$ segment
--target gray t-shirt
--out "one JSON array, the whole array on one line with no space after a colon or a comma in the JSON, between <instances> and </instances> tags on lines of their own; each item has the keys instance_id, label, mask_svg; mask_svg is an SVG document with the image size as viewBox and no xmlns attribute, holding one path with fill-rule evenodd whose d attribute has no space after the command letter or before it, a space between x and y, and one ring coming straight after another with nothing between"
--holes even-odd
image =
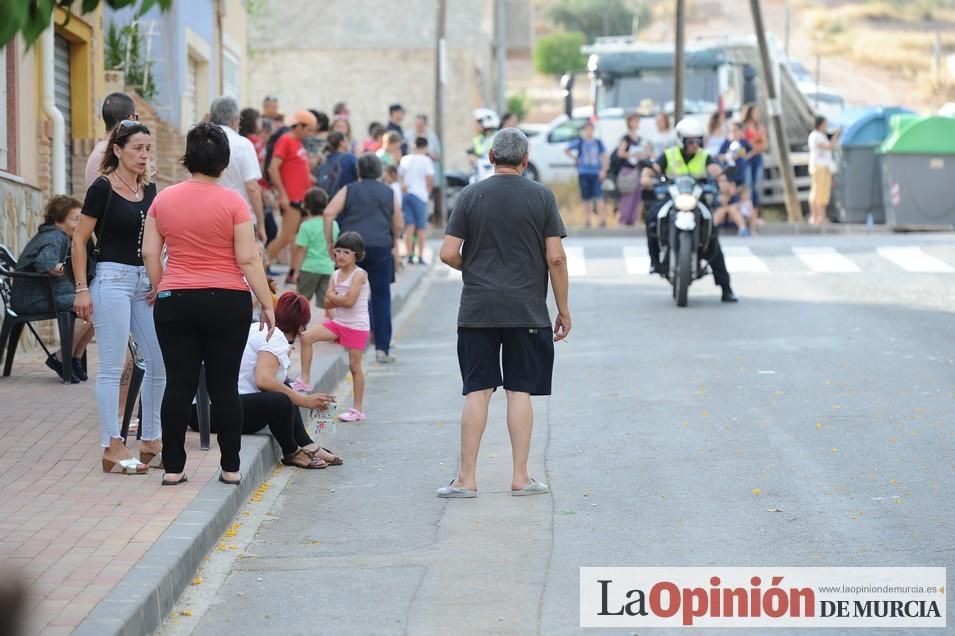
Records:
<instances>
[{"instance_id":1,"label":"gray t-shirt","mask_svg":"<svg viewBox=\"0 0 955 636\"><path fill-rule=\"evenodd\" d=\"M548 280L545 241L548 237L565 237L566 233L553 193L543 185L517 175L496 175L467 187L460 193L446 230L446 234L463 240L463 287L457 325L470 328L505 327L547 328L551 325L546 303Z\"/></svg>"}]
</instances>

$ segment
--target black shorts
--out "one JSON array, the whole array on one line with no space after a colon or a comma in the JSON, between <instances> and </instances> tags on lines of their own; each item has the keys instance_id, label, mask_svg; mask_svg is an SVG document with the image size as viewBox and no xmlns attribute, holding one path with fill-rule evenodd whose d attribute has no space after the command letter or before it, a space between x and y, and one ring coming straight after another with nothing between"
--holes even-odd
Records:
<instances>
[{"instance_id":1,"label":"black shorts","mask_svg":"<svg viewBox=\"0 0 955 636\"><path fill-rule=\"evenodd\" d=\"M473 328L459 327L457 349L463 384L463 396L475 391L494 389L503 385L505 390L540 395L550 395L554 358L553 329L549 328Z\"/></svg>"}]
</instances>

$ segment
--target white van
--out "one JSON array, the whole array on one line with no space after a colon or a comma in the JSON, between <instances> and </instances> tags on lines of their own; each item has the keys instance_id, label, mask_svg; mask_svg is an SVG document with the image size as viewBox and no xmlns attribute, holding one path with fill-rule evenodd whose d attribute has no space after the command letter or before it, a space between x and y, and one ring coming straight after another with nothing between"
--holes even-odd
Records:
<instances>
[{"instance_id":1,"label":"white van","mask_svg":"<svg viewBox=\"0 0 955 636\"><path fill-rule=\"evenodd\" d=\"M575 108L572 112L572 118L562 114L550 122L545 130L529 139L529 155L528 176L538 181L548 183L565 182L575 179L577 175L575 161L566 155L565 151L571 141L577 138L583 125L593 117L593 109L589 106ZM602 109L595 121L595 136L603 142L609 153L614 152L626 131L625 114L622 108ZM655 115L641 117L639 132L642 139L647 140L653 138L656 133Z\"/></svg>"}]
</instances>

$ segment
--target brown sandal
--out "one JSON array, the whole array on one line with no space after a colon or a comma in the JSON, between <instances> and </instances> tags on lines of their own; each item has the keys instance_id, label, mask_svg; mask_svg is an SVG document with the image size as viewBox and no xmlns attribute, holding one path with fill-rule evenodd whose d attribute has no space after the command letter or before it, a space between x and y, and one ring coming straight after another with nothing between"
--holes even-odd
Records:
<instances>
[{"instance_id":1,"label":"brown sandal","mask_svg":"<svg viewBox=\"0 0 955 636\"><path fill-rule=\"evenodd\" d=\"M301 448L295 452L282 458L282 463L287 466L293 466L305 469L323 469L329 467L325 461L310 453ZM302 455L308 461L304 464L294 461L296 457L303 459Z\"/></svg>"},{"instance_id":2,"label":"brown sandal","mask_svg":"<svg viewBox=\"0 0 955 636\"><path fill-rule=\"evenodd\" d=\"M324 447L318 446L316 451L310 451L304 448L300 449L306 453L323 461L325 461L328 466L339 466L344 463L343 459L335 454L335 453ZM334 458L331 460L325 460L319 457L319 451L323 451Z\"/></svg>"}]
</instances>

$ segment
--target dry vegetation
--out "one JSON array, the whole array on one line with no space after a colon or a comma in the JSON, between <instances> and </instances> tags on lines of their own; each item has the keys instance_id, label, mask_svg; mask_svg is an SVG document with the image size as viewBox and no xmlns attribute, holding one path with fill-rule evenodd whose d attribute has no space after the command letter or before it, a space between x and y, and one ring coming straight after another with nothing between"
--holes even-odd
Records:
<instances>
[{"instance_id":1,"label":"dry vegetation","mask_svg":"<svg viewBox=\"0 0 955 636\"><path fill-rule=\"evenodd\" d=\"M955 48L955 9L930 0L905 4L874 2L843 5L838 7L812 8L809 4L804 10L804 33L814 43L815 51L824 56L839 56L914 82L925 99L938 103L951 100L955 92L955 81L946 68L945 59ZM937 38L941 45L941 67L936 75L933 62Z\"/></svg>"}]
</instances>

